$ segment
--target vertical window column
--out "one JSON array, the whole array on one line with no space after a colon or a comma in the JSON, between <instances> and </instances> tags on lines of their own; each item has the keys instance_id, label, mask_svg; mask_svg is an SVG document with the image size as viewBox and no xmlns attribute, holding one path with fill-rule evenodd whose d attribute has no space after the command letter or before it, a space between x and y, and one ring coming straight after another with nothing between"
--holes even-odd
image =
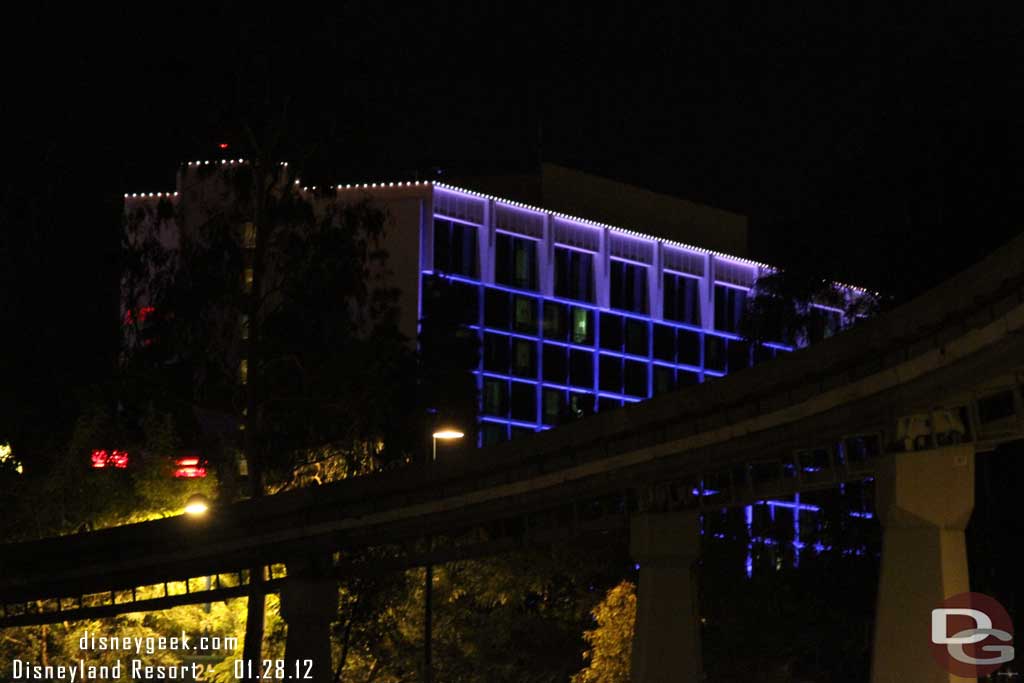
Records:
<instances>
[{"instance_id":1,"label":"vertical window column","mask_svg":"<svg viewBox=\"0 0 1024 683\"><path fill-rule=\"evenodd\" d=\"M662 275L664 264L664 243L659 240L655 242L654 249L654 262L648 273L649 309L651 318L655 321L659 321L663 319L663 310Z\"/></svg>"},{"instance_id":2,"label":"vertical window column","mask_svg":"<svg viewBox=\"0 0 1024 683\"><path fill-rule=\"evenodd\" d=\"M594 260L594 267L596 303L599 307L605 309L610 308L610 238L608 228L602 228L600 235L600 249Z\"/></svg>"},{"instance_id":3,"label":"vertical window column","mask_svg":"<svg viewBox=\"0 0 1024 683\"><path fill-rule=\"evenodd\" d=\"M554 247L553 220L550 213L545 213L543 217L543 236L538 245L538 267L539 281L538 285L540 293L545 296L551 296L554 292L555 281L554 266Z\"/></svg>"},{"instance_id":4,"label":"vertical window column","mask_svg":"<svg viewBox=\"0 0 1024 683\"><path fill-rule=\"evenodd\" d=\"M705 259L704 275L700 280L700 326L706 330L714 329L714 288L715 266L715 257L711 254L706 254Z\"/></svg>"},{"instance_id":5,"label":"vertical window column","mask_svg":"<svg viewBox=\"0 0 1024 683\"><path fill-rule=\"evenodd\" d=\"M484 224L481 229L478 242L479 248L479 275L481 282L488 284L494 282L494 254L495 234L494 217L495 213L493 200L488 200L485 205Z\"/></svg>"}]
</instances>

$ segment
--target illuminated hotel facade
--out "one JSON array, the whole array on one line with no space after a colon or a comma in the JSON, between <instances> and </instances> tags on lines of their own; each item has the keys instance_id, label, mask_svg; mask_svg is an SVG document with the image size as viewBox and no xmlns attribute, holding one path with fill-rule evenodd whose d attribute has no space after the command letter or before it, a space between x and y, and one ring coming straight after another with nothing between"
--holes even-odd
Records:
<instances>
[{"instance_id":1,"label":"illuminated hotel facade","mask_svg":"<svg viewBox=\"0 0 1024 683\"><path fill-rule=\"evenodd\" d=\"M417 238L416 282L398 283L404 291L418 291L417 320L427 315L422 294L431 278L444 278L466 303L460 321L478 333L482 357L475 372L480 392L481 445L501 442L520 433L552 428L564 420L615 408L742 369L793 349L783 344L750 344L737 333L748 293L767 266L752 261L443 184L343 187L337 191L343 200L369 194L385 202L398 223L397 235ZM405 250L391 239L390 254ZM413 224L402 228L403 217Z\"/></svg>"},{"instance_id":2,"label":"illuminated hotel facade","mask_svg":"<svg viewBox=\"0 0 1024 683\"><path fill-rule=\"evenodd\" d=\"M480 352L474 374L479 395L479 446L491 445L586 415L610 410L745 369L795 349L782 343L750 343L738 333L748 297L758 278L772 271L771 266L678 239L692 230L713 242L745 248L745 218L643 191L630 197L631 188L597 178L596 192L603 196L627 187L625 207L631 198L680 212L675 221L661 226L672 238L640 233L641 224L622 227L439 182L395 182L299 188L318 208L369 200L389 214L385 246L394 285L400 289L400 326L407 338L416 339L420 321L429 315L431 280L443 280L460 302L458 321L478 335ZM803 542L814 545L814 519L818 506L797 496L793 501L765 501L742 510L750 537L747 570L750 574L757 547L775 546L773 527L782 522L793 532L785 563L798 562ZM227 162L193 162L182 167L176 193L126 195L126 211L162 198L174 204L205 183L196 179L197 167ZM841 310L817 306L823 337L836 333L845 323ZM871 517L865 506L857 505L860 515ZM771 564L783 557L773 549ZM695 225L703 217L712 225Z\"/></svg>"}]
</instances>

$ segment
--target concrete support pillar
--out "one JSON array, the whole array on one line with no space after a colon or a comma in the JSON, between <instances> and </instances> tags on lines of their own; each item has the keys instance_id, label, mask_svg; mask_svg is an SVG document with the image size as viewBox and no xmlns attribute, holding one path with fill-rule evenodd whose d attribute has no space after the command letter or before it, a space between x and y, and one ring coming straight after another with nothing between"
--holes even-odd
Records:
<instances>
[{"instance_id":1,"label":"concrete support pillar","mask_svg":"<svg viewBox=\"0 0 1024 683\"><path fill-rule=\"evenodd\" d=\"M312 682L317 683L332 683L334 679L332 665L330 641L330 625L337 613L338 588L335 580L326 576L326 569L330 566L329 557L287 563L288 576L281 590L280 599L281 614L287 625L285 652L287 677L295 678L297 664L300 679L307 671L306 659L312 662Z\"/></svg>"},{"instance_id":2,"label":"concrete support pillar","mask_svg":"<svg viewBox=\"0 0 1024 683\"><path fill-rule=\"evenodd\" d=\"M968 680L946 673L933 659L929 649L931 611L945 598L970 590L964 532L974 506L974 449L970 444L931 450L894 454L882 461L876 477L876 504L883 531L883 544L872 661L872 683L905 682L935 683Z\"/></svg>"},{"instance_id":3,"label":"concrete support pillar","mask_svg":"<svg viewBox=\"0 0 1024 683\"><path fill-rule=\"evenodd\" d=\"M700 634L698 620L696 583L693 571L699 552L699 521L697 512L642 513L632 519L630 545L633 558L640 564L636 622L632 655L632 683L688 683L702 680Z\"/></svg>"}]
</instances>

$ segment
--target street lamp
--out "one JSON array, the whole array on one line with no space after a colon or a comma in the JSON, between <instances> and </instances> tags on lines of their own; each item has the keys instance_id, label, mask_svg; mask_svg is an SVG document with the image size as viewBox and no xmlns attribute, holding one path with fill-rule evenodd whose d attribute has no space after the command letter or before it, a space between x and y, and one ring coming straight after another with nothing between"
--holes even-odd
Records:
<instances>
[{"instance_id":1,"label":"street lamp","mask_svg":"<svg viewBox=\"0 0 1024 683\"><path fill-rule=\"evenodd\" d=\"M464 437L464 433L456 429L450 428L441 428L432 433L432 461L436 461L437 443L438 440L450 441L460 439Z\"/></svg>"},{"instance_id":2,"label":"street lamp","mask_svg":"<svg viewBox=\"0 0 1024 683\"><path fill-rule=\"evenodd\" d=\"M188 515L194 517L199 517L204 515L208 512L210 505L210 501L205 495L197 493L189 497L184 508L184 512Z\"/></svg>"},{"instance_id":3,"label":"street lamp","mask_svg":"<svg viewBox=\"0 0 1024 683\"><path fill-rule=\"evenodd\" d=\"M429 560L429 554L432 550L432 536L427 536L428 550L428 562L425 567L424 606L425 610L424 617L424 683L433 683L432 656L432 598L433 568ZM456 429L448 427L435 430L432 435L432 462L436 460L437 440L449 441L464 438L464 433Z\"/></svg>"}]
</instances>

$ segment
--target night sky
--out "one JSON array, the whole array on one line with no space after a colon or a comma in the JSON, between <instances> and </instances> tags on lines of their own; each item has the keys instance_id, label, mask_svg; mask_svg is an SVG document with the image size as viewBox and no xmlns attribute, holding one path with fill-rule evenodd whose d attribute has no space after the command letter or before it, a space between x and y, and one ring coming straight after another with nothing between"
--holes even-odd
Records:
<instances>
[{"instance_id":1,"label":"night sky","mask_svg":"<svg viewBox=\"0 0 1024 683\"><path fill-rule=\"evenodd\" d=\"M1006 2L984 10L967 3L875 3L851 11L811 2L801 8L716 2L666 8L630 3L612 12L517 3L490 10L477 3L405 8L396 3L340 2L321 12L278 3L268 12L249 4L165 5L119 11L38 6L34 15L6 26L4 95L0 100L7 149L0 220L0 322L5 380L1 423L72 411L78 388L103 376L116 335L117 233L122 192L171 190L179 161L217 156L216 142L229 142L234 156L246 156L245 125L257 128L286 109L289 158L304 165L309 183L412 179L437 173L529 170L542 158L750 215L753 256L776 264L813 262L846 281L865 283L900 301L973 262L1020 230L1023 138L1019 101L1023 101L1021 20Z\"/></svg>"}]
</instances>

